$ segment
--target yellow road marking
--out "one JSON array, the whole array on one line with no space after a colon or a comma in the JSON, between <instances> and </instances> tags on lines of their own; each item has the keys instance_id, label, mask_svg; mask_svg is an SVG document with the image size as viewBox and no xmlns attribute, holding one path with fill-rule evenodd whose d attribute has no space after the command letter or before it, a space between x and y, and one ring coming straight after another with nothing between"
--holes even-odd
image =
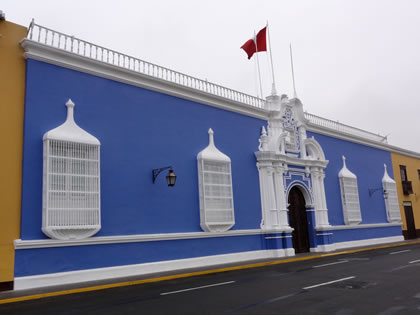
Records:
<instances>
[{"instance_id":1,"label":"yellow road marking","mask_svg":"<svg viewBox=\"0 0 420 315\"><path fill-rule=\"evenodd\" d=\"M420 241L418 241L409 243L384 245L371 248L363 248L319 255L302 257L297 257L273 261L222 268L218 269L195 272L161 277L139 280L110 284L67 290L31 295L5 299L0 299L0 304L5 304L38 299L56 296L95 291L119 287L136 285L140 284L151 283L176 279L205 275L218 273L237 270L254 268L280 264L321 258L325 257L341 255L361 252L379 249L396 247L405 245L420 244Z\"/></svg>"}]
</instances>

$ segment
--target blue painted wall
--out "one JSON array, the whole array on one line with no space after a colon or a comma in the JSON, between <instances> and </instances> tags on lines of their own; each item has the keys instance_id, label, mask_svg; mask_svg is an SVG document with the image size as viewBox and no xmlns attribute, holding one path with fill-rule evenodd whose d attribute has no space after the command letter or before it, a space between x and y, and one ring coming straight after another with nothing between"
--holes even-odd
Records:
<instances>
[{"instance_id":1,"label":"blue painted wall","mask_svg":"<svg viewBox=\"0 0 420 315\"><path fill-rule=\"evenodd\" d=\"M333 231L333 242L341 242L366 239L377 238L397 236L401 236L402 234L400 226L393 226L389 227L381 227L372 229L368 229L340 230Z\"/></svg>"},{"instance_id":2,"label":"blue painted wall","mask_svg":"<svg viewBox=\"0 0 420 315\"><path fill-rule=\"evenodd\" d=\"M28 59L27 64L24 137L21 238L25 240L47 238L42 232L42 138L44 133L63 123L66 117L65 103L69 97L75 102L75 117L77 124L101 140L101 178L102 228L98 236L186 232L200 232L197 166L196 155L208 145L208 128L214 129L216 146L231 158L236 225L232 229L260 229L261 215L259 179L254 153L257 149L261 125L267 125L265 121L87 74ZM291 247L291 238L265 240L261 235L248 236L85 246L21 250L16 251L16 276L21 276L55 272L104 267L238 252ZM369 198L368 188L381 188L385 162L392 177L391 156L389 152L309 132L308 137L313 135L321 145L329 162L326 172L325 184L330 225L344 225L338 178L338 173L342 167L342 155L346 155L348 168L358 176L359 194L364 224L387 222L383 197L379 191ZM164 173L152 185L152 169L172 165L177 176L177 185L171 189L166 186ZM373 229L363 231L363 238L384 237L398 234L400 228ZM334 241L357 239L355 231L334 231Z\"/></svg>"},{"instance_id":3,"label":"blue painted wall","mask_svg":"<svg viewBox=\"0 0 420 315\"><path fill-rule=\"evenodd\" d=\"M215 131L215 145L231 158L236 225L232 229L248 229L259 228L261 217L259 182L254 153L257 149L260 130L265 121L106 79L28 59L27 64L24 137L23 183L22 190L22 239L35 239L46 238L41 231L42 220L42 138L44 133L64 122L66 117L65 103L69 97L75 102L75 121L84 129L101 140L101 180L102 230L96 235L117 235L200 231L197 166L196 155L208 145L208 131L210 127ZM166 173L160 175L156 183L152 185L152 169L172 165L177 176L177 185L170 189L165 182Z\"/></svg>"},{"instance_id":4,"label":"blue painted wall","mask_svg":"<svg viewBox=\"0 0 420 315\"><path fill-rule=\"evenodd\" d=\"M382 188L382 180L384 173L384 164L387 164L388 174L393 178L391 155L390 152L358 144L315 133L309 132L307 134L308 138L313 136L320 144L329 163L325 171L325 184L329 221L330 225L343 225L344 223L342 208L338 175L343 166L342 155L346 157L347 168L357 176L358 182L359 197L362 217L361 224L378 223L387 223L385 204L380 190L369 197L369 188Z\"/></svg>"}]
</instances>

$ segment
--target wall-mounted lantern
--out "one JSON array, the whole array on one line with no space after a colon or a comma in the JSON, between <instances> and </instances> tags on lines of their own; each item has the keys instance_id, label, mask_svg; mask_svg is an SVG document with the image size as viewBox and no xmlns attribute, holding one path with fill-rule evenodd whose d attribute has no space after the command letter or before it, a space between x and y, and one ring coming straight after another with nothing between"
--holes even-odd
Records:
<instances>
[{"instance_id":1,"label":"wall-mounted lantern","mask_svg":"<svg viewBox=\"0 0 420 315\"><path fill-rule=\"evenodd\" d=\"M173 167L171 166L155 169L152 170L153 182L154 185L156 179L161 172L165 170L169 169L169 171L166 177L166 182L167 180L168 187L172 187L175 185L176 181L176 176L173 170Z\"/></svg>"}]
</instances>

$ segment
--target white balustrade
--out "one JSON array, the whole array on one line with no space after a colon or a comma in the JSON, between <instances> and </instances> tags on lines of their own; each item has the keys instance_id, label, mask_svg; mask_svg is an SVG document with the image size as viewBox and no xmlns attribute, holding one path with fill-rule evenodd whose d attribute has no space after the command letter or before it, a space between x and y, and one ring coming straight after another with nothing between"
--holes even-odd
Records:
<instances>
[{"instance_id":1,"label":"white balustrade","mask_svg":"<svg viewBox=\"0 0 420 315\"><path fill-rule=\"evenodd\" d=\"M36 42L88 58L130 70L135 72L162 80L167 81L206 93L247 105L259 108L265 108L265 100L258 97L253 96L237 91L203 80L163 67L114 51L57 31L42 26L31 22L28 32L28 38ZM309 120L312 125L318 126L383 143L387 143L386 137L353 127L308 113L305 113L305 117Z\"/></svg>"},{"instance_id":2,"label":"white balustrade","mask_svg":"<svg viewBox=\"0 0 420 315\"><path fill-rule=\"evenodd\" d=\"M305 118L309 120L310 124L326 128L344 133L351 135L356 136L383 143L387 143L387 138L378 134L377 134L344 124L318 116L305 112Z\"/></svg>"},{"instance_id":3,"label":"white balustrade","mask_svg":"<svg viewBox=\"0 0 420 315\"><path fill-rule=\"evenodd\" d=\"M32 23L28 33L28 38L39 43L99 61L110 64L146 75L159 79L174 83L231 100L260 108L264 108L265 100L226 88L219 85L202 80L144 61L94 44L53 30L34 23Z\"/></svg>"}]
</instances>

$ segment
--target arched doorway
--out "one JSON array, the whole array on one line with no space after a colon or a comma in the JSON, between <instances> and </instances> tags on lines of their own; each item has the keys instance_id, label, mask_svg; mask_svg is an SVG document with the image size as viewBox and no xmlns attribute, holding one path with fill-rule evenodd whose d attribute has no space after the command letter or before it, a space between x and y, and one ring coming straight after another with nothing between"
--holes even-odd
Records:
<instances>
[{"instance_id":1,"label":"arched doorway","mask_svg":"<svg viewBox=\"0 0 420 315\"><path fill-rule=\"evenodd\" d=\"M289 210L289 224L294 230L292 233L292 242L296 253L309 252L310 247L309 240L308 227L305 204L305 199L300 189L295 185L290 191L288 196Z\"/></svg>"}]
</instances>

